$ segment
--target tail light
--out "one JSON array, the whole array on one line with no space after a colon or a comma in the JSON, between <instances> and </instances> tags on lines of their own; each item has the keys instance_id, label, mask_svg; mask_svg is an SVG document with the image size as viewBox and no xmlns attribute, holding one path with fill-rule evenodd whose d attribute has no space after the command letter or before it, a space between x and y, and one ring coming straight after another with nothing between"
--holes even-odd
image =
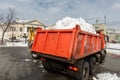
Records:
<instances>
[{"instance_id":1,"label":"tail light","mask_svg":"<svg viewBox=\"0 0 120 80\"><path fill-rule=\"evenodd\" d=\"M78 68L73 66L68 66L68 69L75 71L78 71Z\"/></svg>"}]
</instances>

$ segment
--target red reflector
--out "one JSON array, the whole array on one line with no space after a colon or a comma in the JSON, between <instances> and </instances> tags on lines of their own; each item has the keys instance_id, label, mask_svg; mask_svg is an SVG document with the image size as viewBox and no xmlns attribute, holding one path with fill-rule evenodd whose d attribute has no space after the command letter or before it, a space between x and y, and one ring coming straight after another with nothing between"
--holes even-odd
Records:
<instances>
[{"instance_id":1,"label":"red reflector","mask_svg":"<svg viewBox=\"0 0 120 80\"><path fill-rule=\"evenodd\" d=\"M41 61L45 61L47 59L44 58L40 58Z\"/></svg>"},{"instance_id":2,"label":"red reflector","mask_svg":"<svg viewBox=\"0 0 120 80\"><path fill-rule=\"evenodd\" d=\"M74 71L78 71L78 68L77 67L69 66L68 67L69 69Z\"/></svg>"}]
</instances>

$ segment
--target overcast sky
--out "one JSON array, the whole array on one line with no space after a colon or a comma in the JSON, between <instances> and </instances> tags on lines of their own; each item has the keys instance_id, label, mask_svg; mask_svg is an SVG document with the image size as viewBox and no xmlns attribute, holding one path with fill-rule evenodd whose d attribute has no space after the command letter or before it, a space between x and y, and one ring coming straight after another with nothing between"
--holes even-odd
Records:
<instances>
[{"instance_id":1,"label":"overcast sky","mask_svg":"<svg viewBox=\"0 0 120 80\"><path fill-rule=\"evenodd\" d=\"M116 24L120 23L120 0L0 0L0 12L4 12L9 8L14 8L16 10L16 14L18 18L23 19L28 19L32 20L33 19L37 19L39 20L46 25L50 25L56 23L56 21L63 18L67 16L74 17L81 17L85 19L89 22L91 23L95 23L97 17L99 19L99 23L103 23L104 21L104 14L107 18L107 23Z\"/></svg>"}]
</instances>

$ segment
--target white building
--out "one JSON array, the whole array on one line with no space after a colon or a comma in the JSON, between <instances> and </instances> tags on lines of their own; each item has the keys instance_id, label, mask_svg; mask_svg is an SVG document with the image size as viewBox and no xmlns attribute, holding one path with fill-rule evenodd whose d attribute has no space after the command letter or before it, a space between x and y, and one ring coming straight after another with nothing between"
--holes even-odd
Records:
<instances>
[{"instance_id":1,"label":"white building","mask_svg":"<svg viewBox=\"0 0 120 80\"><path fill-rule=\"evenodd\" d=\"M17 20L13 22L7 30L5 34L4 39L9 39L15 37L17 39L19 39L23 38L24 35L28 36L29 33L29 29L32 27L35 29L39 27L43 29L44 29L45 25L40 22L37 20L21 20L17 19ZM2 34L3 30L2 30L5 26L6 28L6 24L0 24L0 40L2 38Z\"/></svg>"}]
</instances>

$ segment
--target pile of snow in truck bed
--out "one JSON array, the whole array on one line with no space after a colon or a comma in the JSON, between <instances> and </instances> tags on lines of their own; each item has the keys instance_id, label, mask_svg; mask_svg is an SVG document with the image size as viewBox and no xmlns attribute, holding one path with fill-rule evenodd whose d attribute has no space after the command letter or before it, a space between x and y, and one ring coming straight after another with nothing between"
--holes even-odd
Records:
<instances>
[{"instance_id":1,"label":"pile of snow in truck bed","mask_svg":"<svg viewBox=\"0 0 120 80\"><path fill-rule=\"evenodd\" d=\"M75 27L76 25L80 25L81 30L89 32L96 34L95 28L90 24L86 22L83 18L76 18L66 17L61 20L57 21L57 22L53 28L56 29L71 29Z\"/></svg>"}]
</instances>

